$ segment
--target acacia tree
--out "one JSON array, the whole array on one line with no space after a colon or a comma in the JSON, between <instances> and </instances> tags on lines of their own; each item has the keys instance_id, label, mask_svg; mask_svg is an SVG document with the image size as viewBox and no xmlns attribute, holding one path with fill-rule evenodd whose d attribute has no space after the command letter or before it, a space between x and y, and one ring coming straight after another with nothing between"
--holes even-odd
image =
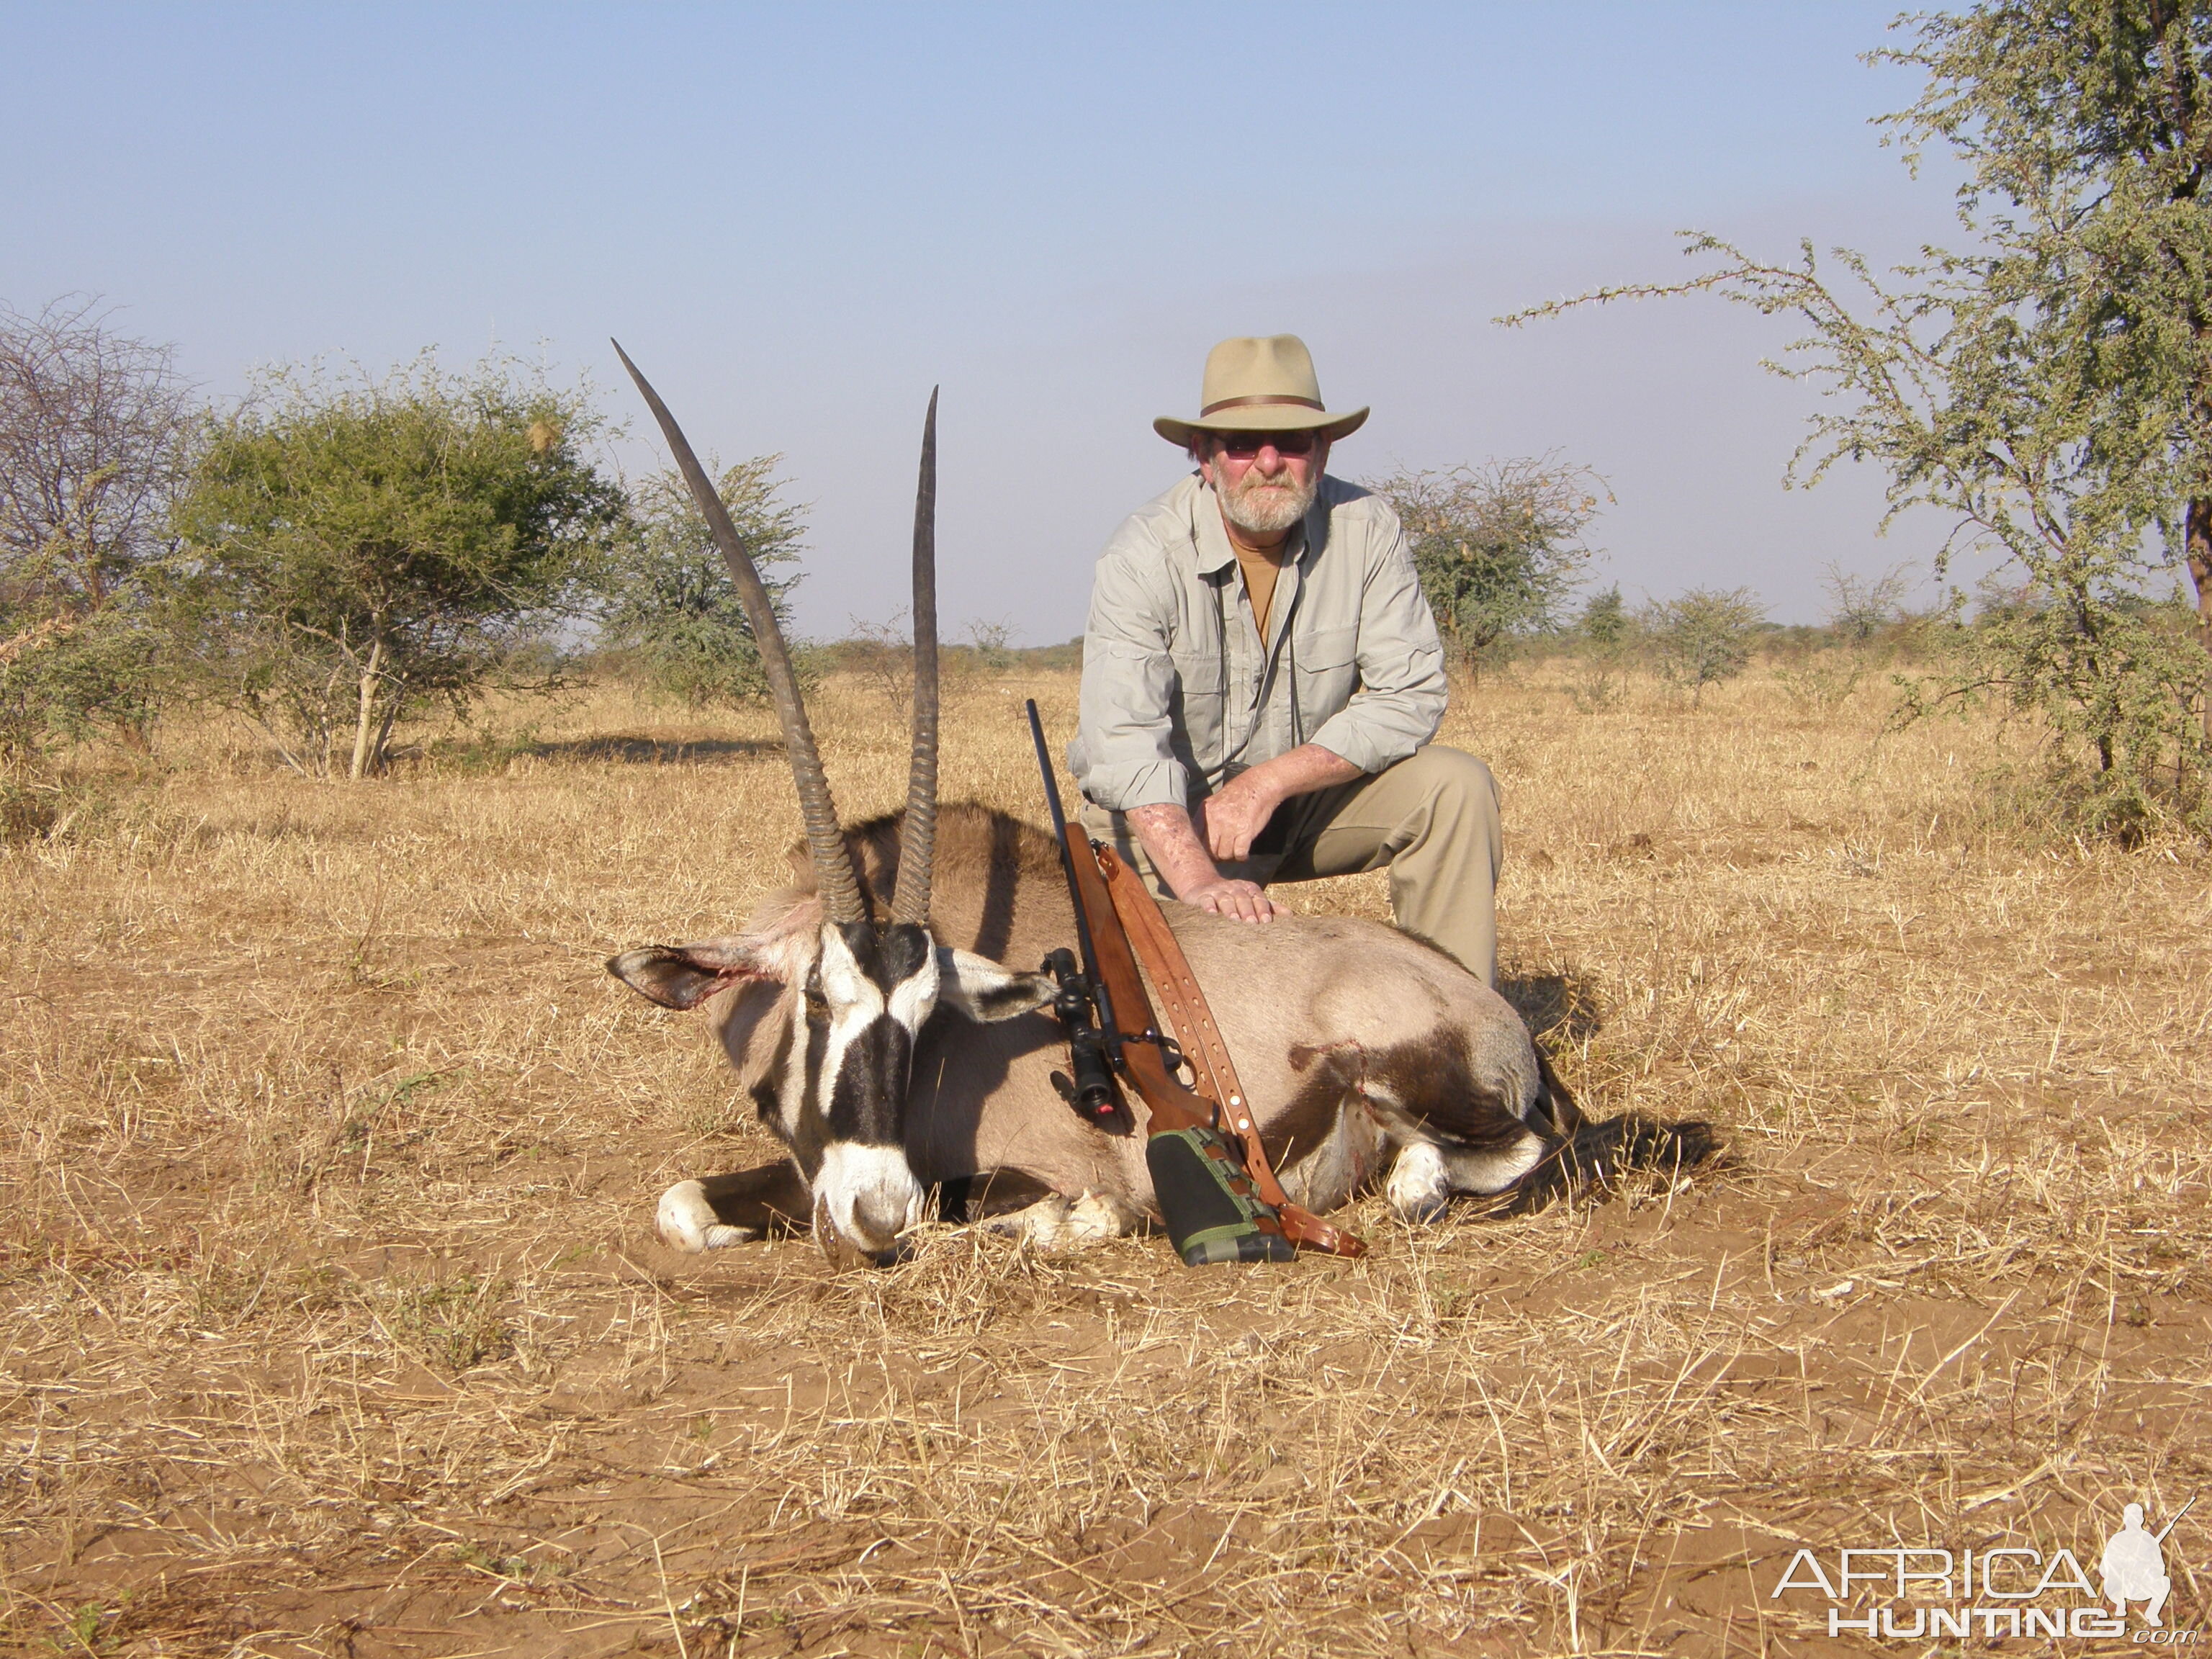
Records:
<instances>
[{"instance_id":1,"label":"acacia tree","mask_svg":"<svg viewBox=\"0 0 2212 1659\"><path fill-rule=\"evenodd\" d=\"M1590 552L1582 534L1595 514L1603 485L1588 469L1547 457L1494 462L1482 467L1401 472L1365 486L1391 502L1404 526L1418 574L1447 643L1463 663L1477 666L1510 637L1552 627Z\"/></svg>"},{"instance_id":2,"label":"acacia tree","mask_svg":"<svg viewBox=\"0 0 2212 1659\"><path fill-rule=\"evenodd\" d=\"M1692 589L1674 599L1649 605L1641 618L1663 678L1692 690L1693 707L1700 703L1705 687L1738 677L1750 662L1759 628L1765 620L1764 609L1751 589L1729 590Z\"/></svg>"},{"instance_id":3,"label":"acacia tree","mask_svg":"<svg viewBox=\"0 0 2212 1659\"><path fill-rule=\"evenodd\" d=\"M1618 647L1628 640L1632 623L1618 583L1587 597L1575 623L1577 632L1592 645L1603 648Z\"/></svg>"},{"instance_id":4,"label":"acacia tree","mask_svg":"<svg viewBox=\"0 0 2212 1659\"><path fill-rule=\"evenodd\" d=\"M1826 622L1838 638L1852 646L1866 646L1903 617L1903 601L1911 588L1911 577L1909 566L1895 565L1877 576L1850 572L1833 561L1824 567L1823 586L1827 593Z\"/></svg>"},{"instance_id":5,"label":"acacia tree","mask_svg":"<svg viewBox=\"0 0 2212 1659\"><path fill-rule=\"evenodd\" d=\"M647 687L695 709L758 701L768 690L749 621L708 527L679 473L665 470L649 477L633 492L631 517L599 574L601 640L627 656ZM769 567L795 562L804 544L804 511L781 500L775 472L782 457L767 454L720 471L716 486L757 565ZM786 596L801 575L795 572L766 583L780 621L786 620Z\"/></svg>"},{"instance_id":6,"label":"acacia tree","mask_svg":"<svg viewBox=\"0 0 2212 1659\"><path fill-rule=\"evenodd\" d=\"M277 369L246 405L216 422L176 518L197 566L203 616L228 696L277 736L286 760L303 771L363 777L383 769L396 722L433 701L461 709L503 674L512 684L546 684L544 672L520 665L521 651L581 606L585 580L621 520L621 491L596 471L585 449L597 423L584 394L553 388L511 362L489 360L461 376L447 376L428 356L378 381L360 374L334 382L313 371Z\"/></svg>"},{"instance_id":7,"label":"acacia tree","mask_svg":"<svg viewBox=\"0 0 2212 1659\"><path fill-rule=\"evenodd\" d=\"M1965 12L1909 17L1910 44L1872 56L1925 71L1923 95L1887 122L1912 147L1942 141L1967 166L1958 212L1973 243L1881 278L1848 249L1833 255L1856 300L1832 288L1808 241L1794 265L1762 261L1713 236L1690 234L1686 252L1717 258L1717 268L1685 283L1601 290L1564 305L1703 289L1811 324L1779 372L1821 380L1832 397L1792 465L1793 476L1815 482L1838 459L1873 459L1888 470L1892 513L1920 503L1947 512L1957 526L1936 562L1939 575L1961 547L1990 550L2012 569L2028 600L1958 632L1968 666L1949 679L1916 690L1908 714L1994 692L2049 720L2061 763L2083 768L2091 819L2124 829L2176 811L2201 823L2206 770L2212 759L2212 204L2204 199L2212 138L2212 6L2207 0L1993 0ZM2197 584L2196 641L2154 589L2182 563Z\"/></svg>"},{"instance_id":8,"label":"acacia tree","mask_svg":"<svg viewBox=\"0 0 2212 1659\"><path fill-rule=\"evenodd\" d=\"M171 550L167 515L185 472L196 410L192 389L176 369L173 349L118 332L93 299L54 301L33 316L0 307L0 750L18 759L52 739L100 726L139 741L153 714L159 653L151 635L152 579Z\"/></svg>"}]
</instances>

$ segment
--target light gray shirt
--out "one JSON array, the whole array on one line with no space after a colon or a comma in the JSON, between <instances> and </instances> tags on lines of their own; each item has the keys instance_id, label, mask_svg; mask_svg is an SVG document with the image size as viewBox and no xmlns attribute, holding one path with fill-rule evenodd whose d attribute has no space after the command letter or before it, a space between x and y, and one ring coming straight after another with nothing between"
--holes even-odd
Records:
<instances>
[{"instance_id":1,"label":"light gray shirt","mask_svg":"<svg viewBox=\"0 0 2212 1659\"><path fill-rule=\"evenodd\" d=\"M1069 766L1089 801L1117 812L1157 803L1193 806L1243 769L1314 742L1370 774L1410 755L1436 735L1447 696L1442 647L1398 518L1388 502L1354 484L1324 476L1314 506L1292 532L1262 641L1212 489L1194 473L1129 517L1109 540L1097 565L1085 644L1078 734L1068 752Z\"/></svg>"}]
</instances>

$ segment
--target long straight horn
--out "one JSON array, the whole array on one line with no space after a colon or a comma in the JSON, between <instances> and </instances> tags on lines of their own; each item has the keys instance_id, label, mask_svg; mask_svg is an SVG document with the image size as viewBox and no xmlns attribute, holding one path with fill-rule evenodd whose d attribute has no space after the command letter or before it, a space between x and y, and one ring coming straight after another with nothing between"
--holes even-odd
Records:
<instances>
[{"instance_id":1,"label":"long straight horn","mask_svg":"<svg viewBox=\"0 0 2212 1659\"><path fill-rule=\"evenodd\" d=\"M617 342L612 342L619 357L652 411L735 582L757 647L784 736L821 895L831 921L848 922L865 919L865 908L793 667L768 592L720 496L667 408Z\"/></svg>"},{"instance_id":2,"label":"long straight horn","mask_svg":"<svg viewBox=\"0 0 2212 1659\"><path fill-rule=\"evenodd\" d=\"M920 925L927 922L930 907L934 824L936 813L939 688L935 571L936 427L938 389L933 388L927 413L919 471L914 532L912 568L915 635L914 740L908 804L902 832L901 854L892 908L893 920Z\"/></svg>"}]
</instances>

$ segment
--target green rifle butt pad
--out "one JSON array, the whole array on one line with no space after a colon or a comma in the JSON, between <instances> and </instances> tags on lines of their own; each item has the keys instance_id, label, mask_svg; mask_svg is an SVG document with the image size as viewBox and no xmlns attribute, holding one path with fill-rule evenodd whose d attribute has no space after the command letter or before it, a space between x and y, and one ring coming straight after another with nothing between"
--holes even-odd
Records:
<instances>
[{"instance_id":1,"label":"green rifle butt pad","mask_svg":"<svg viewBox=\"0 0 2212 1659\"><path fill-rule=\"evenodd\" d=\"M1200 1127L1154 1133L1146 1143L1146 1160L1166 1230L1185 1266L1292 1260L1296 1249L1284 1233L1276 1210L1259 1197L1231 1148L1219 1133Z\"/></svg>"}]
</instances>

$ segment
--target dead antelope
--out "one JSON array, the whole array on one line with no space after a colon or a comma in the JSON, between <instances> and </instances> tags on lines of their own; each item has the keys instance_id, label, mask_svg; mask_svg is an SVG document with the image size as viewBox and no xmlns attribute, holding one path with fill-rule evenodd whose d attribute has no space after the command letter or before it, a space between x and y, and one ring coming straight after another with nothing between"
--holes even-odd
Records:
<instances>
[{"instance_id":1,"label":"dead antelope","mask_svg":"<svg viewBox=\"0 0 2212 1659\"><path fill-rule=\"evenodd\" d=\"M657 1224L670 1245L694 1251L757 1237L777 1219L808 1221L833 1260L884 1260L936 1188L946 1215L996 1215L1048 1244L1125 1234L1156 1212L1141 1134L1083 1121L1063 1103L1051 1075L1066 1060L1048 976L1000 965L1036 962L1073 939L1073 913L1051 836L999 811L936 803L937 690L933 532L935 398L925 428L914 538L915 736L905 811L842 830L782 640L747 552L672 416L625 356L740 586L781 724L806 829L788 886L765 901L734 937L630 951L611 960L610 970L656 1004L682 1009L703 1006L745 1090L791 1154L790 1164L677 1183L661 1197ZM1400 1215L1432 1219L1456 1193L1528 1201L1623 1164L1695 1164L1710 1147L1702 1126L1585 1122L1504 1000L1441 951L1379 922L1290 915L1265 928L1170 902L1164 907L1259 1109L1261 1134L1290 1195L1316 1213L1339 1206L1380 1178Z\"/></svg>"}]
</instances>

